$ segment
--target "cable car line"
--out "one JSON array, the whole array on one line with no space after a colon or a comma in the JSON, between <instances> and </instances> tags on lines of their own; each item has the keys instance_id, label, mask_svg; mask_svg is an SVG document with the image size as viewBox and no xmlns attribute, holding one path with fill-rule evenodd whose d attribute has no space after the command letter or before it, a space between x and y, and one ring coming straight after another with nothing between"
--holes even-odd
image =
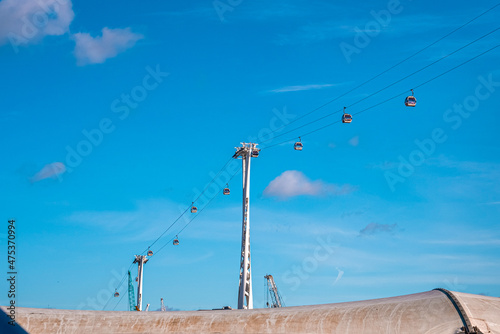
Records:
<instances>
[{"instance_id":1,"label":"cable car line","mask_svg":"<svg viewBox=\"0 0 500 334\"><path fill-rule=\"evenodd\" d=\"M144 254L164 236L183 216L189 210L193 211L193 206L194 204L206 191L219 175L225 169L232 159L232 156L218 172L212 179L198 196L182 213L154 242L148 246L148 248L138 254Z\"/></svg>"},{"instance_id":2,"label":"cable car line","mask_svg":"<svg viewBox=\"0 0 500 334\"><path fill-rule=\"evenodd\" d=\"M497 45L447 70L435 76L428 80L416 85L414 89L421 87L439 78L484 55L485 54L490 52L499 47L500 47L500 44ZM405 91L373 105L357 112L351 115L358 115L366 111L386 103L399 97L407 93ZM313 130L301 135L303 137L316 132L333 125L341 122L341 119L336 121L328 124L319 128ZM204 207L200 209L199 214L219 195L220 191L218 191L209 201ZM198 215L196 215L176 234L178 235L185 230ZM291 140L287 140L282 142L265 147L260 150L266 149L289 142ZM172 237L167 243L157 250L155 254L159 252L174 240ZM229 181L238 173L241 168L241 166L230 179ZM124 281L122 278L122 282L119 284L118 289ZM108 303L106 303L104 309ZM109 302L112 298L107 301Z\"/></svg>"},{"instance_id":3,"label":"cable car line","mask_svg":"<svg viewBox=\"0 0 500 334\"><path fill-rule=\"evenodd\" d=\"M425 66L402 78L397 80L373 93L360 99L346 107L349 108L369 98L374 96L387 89L420 72L430 67L454 54L475 43L483 39L497 31L500 30L500 27L498 27L480 37L466 44L446 55ZM290 130L276 135L269 138L258 143L261 144L277 138L319 121L342 111L341 109L335 111L314 120Z\"/></svg>"},{"instance_id":4,"label":"cable car line","mask_svg":"<svg viewBox=\"0 0 500 334\"><path fill-rule=\"evenodd\" d=\"M500 46L498 43L497 45L447 70L415 86L414 89L421 87L451 72L456 69L492 51ZM395 99L406 93L407 91L396 95L353 114L353 115L357 115ZM303 134L299 137L303 137L321 130L341 122L341 119L328 124ZM282 142L261 148L261 150L268 149L291 141L290 139ZM220 192L219 190L200 211L200 213L211 203ZM189 206L162 235L163 236L183 215L189 208ZM198 215L195 215L178 233L177 235L181 233ZM169 242L156 251L156 254L173 241L173 237ZM119 284L116 289L119 289L123 283L126 277L126 274ZM113 297L111 296L103 308L104 311L109 302ZM217 175L226 167L230 160L229 160L219 172ZM230 180L238 173L241 168L241 166L230 179ZM124 295L113 309L114 310L121 301ZM152 245L158 241L161 237L160 236ZM209 183L212 184L216 177ZM129 267L129 271L133 264L133 262ZM290 132L296 130L296 129L289 131ZM203 190L206 191L207 187ZM500 29L498 28L494 30Z\"/></svg>"},{"instance_id":5,"label":"cable car line","mask_svg":"<svg viewBox=\"0 0 500 334\"><path fill-rule=\"evenodd\" d=\"M139 253L143 255L147 253L150 249L152 247L181 219L186 212L192 208L192 204L186 208L183 212L155 241L146 248L143 252ZM232 160L232 155L224 165L212 179L198 196L193 203L195 203L206 191L210 186L222 172ZM117 291L125 281L128 274L125 274L120 282L116 288ZM113 298L111 297L107 301L102 310L104 310ZM185 229L189 224L197 215L190 220L190 221L181 231ZM238 173L241 168L232 176L230 180ZM134 263L132 263L128 269L129 270L131 269ZM120 300L113 310L117 307L116 306L120 303L121 299ZM174 241L171 238L169 242ZM200 213L204 210L202 209L199 213ZM167 245L164 245L161 249ZM210 199L209 203L212 201Z\"/></svg>"},{"instance_id":6,"label":"cable car line","mask_svg":"<svg viewBox=\"0 0 500 334\"><path fill-rule=\"evenodd\" d=\"M499 47L500 47L500 44L497 44L497 45L477 55L458 65L454 67L453 67L446 71L414 87L414 89L418 88L442 76L466 64L473 60L474 60L487 53Z\"/></svg>"},{"instance_id":7,"label":"cable car line","mask_svg":"<svg viewBox=\"0 0 500 334\"><path fill-rule=\"evenodd\" d=\"M195 202L199 199L210 186L215 180L219 175L226 167L232 160L232 155L227 162L225 164L219 171L212 179L203 190L200 194L194 201Z\"/></svg>"},{"instance_id":8,"label":"cable car line","mask_svg":"<svg viewBox=\"0 0 500 334\"><path fill-rule=\"evenodd\" d=\"M144 251L139 254L146 254L147 251L161 239L164 235L166 233L178 222L191 207L191 205L190 205L183 211L181 215L177 217L177 218L162 234Z\"/></svg>"},{"instance_id":9,"label":"cable car line","mask_svg":"<svg viewBox=\"0 0 500 334\"><path fill-rule=\"evenodd\" d=\"M419 84L414 87L414 89L421 87L429 83L470 62L492 51L500 46L498 43L497 45L453 67L435 76L430 79ZM400 96L405 95L407 91L405 91L378 103L352 114L353 115L357 115L383 104L400 97ZM341 122L341 119L336 121L328 124L300 135L303 137L333 125ZM288 140L284 141L268 146L260 148L263 150L290 142L294 139L293 138Z\"/></svg>"},{"instance_id":10,"label":"cable car line","mask_svg":"<svg viewBox=\"0 0 500 334\"><path fill-rule=\"evenodd\" d=\"M204 209L208 207L213 200L222 192L218 191L217 191L213 197L212 195L212 197L204 207L199 210L199 213L203 212ZM192 222L193 220L197 218L199 214L198 214L194 216L193 217L181 230L180 229L176 235L176 236L180 235ZM171 243L174 239L175 238L170 239L170 240L157 250L155 251L155 255L156 255L164 248ZM239 167L237 171L233 174L229 180L230 181L238 174L241 169L241 167Z\"/></svg>"},{"instance_id":11,"label":"cable car line","mask_svg":"<svg viewBox=\"0 0 500 334\"><path fill-rule=\"evenodd\" d=\"M343 97L377 78L405 62L459 30L491 11L500 5L498 2L497 4L442 37L413 54L357 86L307 113L272 131L275 132L303 118ZM500 29L500 27L467 44L447 55L411 74L368 96L371 97L413 75L427 68L491 34ZM452 71L489 52L499 47L499 44L438 75L414 87L414 89L422 86ZM165 235L191 207L191 204L146 250L140 254L145 253ZM341 109L291 130L276 136L274 138L284 135L311 124L342 111ZM200 198L230 162L233 158L229 158L225 165L219 171L194 201L193 204ZM352 114L356 115L385 103L398 97L403 94L399 94L395 96ZM301 135L303 137L341 122L341 119ZM211 203L219 193L218 191L199 212L200 213ZM260 150L267 149L291 141L287 140L279 143L264 147ZM196 215L177 233L179 234L199 215ZM115 291L119 289L128 275L124 275ZM361 100L359 100L349 106L350 107L366 99L366 97ZM126 294L123 294L116 306L112 309L114 310ZM102 310L104 310L112 298L112 296L106 303ZM167 245L168 243L155 252L155 255ZM239 171L241 168L231 177L231 180ZM129 266L129 271L133 264L133 263ZM173 237L169 243L175 239ZM270 140L266 140L262 142L265 142Z\"/></svg>"},{"instance_id":12,"label":"cable car line","mask_svg":"<svg viewBox=\"0 0 500 334\"><path fill-rule=\"evenodd\" d=\"M119 284L115 290L116 291L119 289L124 282L126 278L128 275L128 270L129 272L134 264L134 262L132 262L127 271L125 272L127 272L123 277ZM103 306L102 310L104 311L108 304L113 298L112 296L111 299L110 297L104 306ZM113 309L114 311L125 295L125 293L124 293Z\"/></svg>"},{"instance_id":13,"label":"cable car line","mask_svg":"<svg viewBox=\"0 0 500 334\"><path fill-rule=\"evenodd\" d=\"M468 25L482 16L486 14L494 9L500 5L498 2L497 4L460 26L456 28L452 31L443 36L420 50L383 71L378 74L346 92L323 104L317 107L309 112L298 117L290 121L286 124L279 127L271 131L272 134L291 124L309 115L343 97L363 86L400 65L414 57L427 49L448 37L454 33Z\"/></svg>"},{"instance_id":14,"label":"cable car line","mask_svg":"<svg viewBox=\"0 0 500 334\"><path fill-rule=\"evenodd\" d=\"M115 292L119 289L125 280L127 276L127 274L125 274L118 285L115 289ZM106 310L105 309L109 303L113 298L114 297L110 297L105 304L102 309L102 310ZM116 306L120 303L123 296L122 296L113 310L117 307ZM134 263L133 263L129 266L128 270L130 270L132 267Z\"/></svg>"},{"instance_id":15,"label":"cable car line","mask_svg":"<svg viewBox=\"0 0 500 334\"><path fill-rule=\"evenodd\" d=\"M119 305L123 298L126 294L127 293L124 293L118 302L113 309L113 312L115 310L118 305Z\"/></svg>"},{"instance_id":16,"label":"cable car line","mask_svg":"<svg viewBox=\"0 0 500 334\"><path fill-rule=\"evenodd\" d=\"M402 78L371 94L366 97L355 102L348 106L348 108L353 106L377 94L410 77L445 59L454 54L471 45L492 34L500 29L500 27L498 27L484 35L468 43L448 54L427 65L408 75Z\"/></svg>"}]
</instances>

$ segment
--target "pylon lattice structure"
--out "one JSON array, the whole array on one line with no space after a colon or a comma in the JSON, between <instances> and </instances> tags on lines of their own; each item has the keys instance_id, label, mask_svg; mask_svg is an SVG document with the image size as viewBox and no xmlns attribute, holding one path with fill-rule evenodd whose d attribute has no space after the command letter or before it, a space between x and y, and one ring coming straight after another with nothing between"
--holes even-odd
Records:
<instances>
[{"instance_id":1,"label":"pylon lattice structure","mask_svg":"<svg viewBox=\"0 0 500 334\"><path fill-rule=\"evenodd\" d=\"M269 294L267 295L271 297L271 303L267 302L267 307L272 308L284 307L285 306L283 302L283 300L278 290L273 277L272 275L267 275L263 277L267 280L267 286Z\"/></svg>"},{"instance_id":2,"label":"pylon lattice structure","mask_svg":"<svg viewBox=\"0 0 500 334\"><path fill-rule=\"evenodd\" d=\"M135 298L131 276L131 273L129 269L128 274L128 290L129 306L129 310L132 311L136 311Z\"/></svg>"},{"instance_id":3,"label":"pylon lattice structure","mask_svg":"<svg viewBox=\"0 0 500 334\"><path fill-rule=\"evenodd\" d=\"M242 240L239 282L238 309L253 309L253 299L252 288L251 269L250 246L250 199L250 163L252 157L258 157L260 150L256 148L257 144L253 143L241 143L242 146L236 148L236 152L233 156L233 158L242 158L243 190L243 209L242 232Z\"/></svg>"}]
</instances>

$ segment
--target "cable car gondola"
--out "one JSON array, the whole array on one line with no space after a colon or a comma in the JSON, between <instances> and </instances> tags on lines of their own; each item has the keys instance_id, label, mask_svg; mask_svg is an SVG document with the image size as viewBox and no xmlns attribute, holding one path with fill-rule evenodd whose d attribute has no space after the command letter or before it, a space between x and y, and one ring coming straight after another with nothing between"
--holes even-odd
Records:
<instances>
[{"instance_id":1,"label":"cable car gondola","mask_svg":"<svg viewBox=\"0 0 500 334\"><path fill-rule=\"evenodd\" d=\"M295 142L294 147L295 150L297 150L301 151L303 148L303 144L301 143L301 139L299 136L299 141L297 142Z\"/></svg>"},{"instance_id":2,"label":"cable car gondola","mask_svg":"<svg viewBox=\"0 0 500 334\"><path fill-rule=\"evenodd\" d=\"M153 255L153 251L152 250L148 250L147 254L148 256L152 256Z\"/></svg>"},{"instance_id":3,"label":"cable car gondola","mask_svg":"<svg viewBox=\"0 0 500 334\"><path fill-rule=\"evenodd\" d=\"M228 184L226 184L226 186L223 190L223 195L230 195L230 190L228 186Z\"/></svg>"},{"instance_id":4,"label":"cable car gondola","mask_svg":"<svg viewBox=\"0 0 500 334\"><path fill-rule=\"evenodd\" d=\"M347 107L344 107L344 111L342 112L344 112L342 116L342 123L351 123L352 121L352 116L349 114L345 112L346 108Z\"/></svg>"},{"instance_id":5,"label":"cable car gondola","mask_svg":"<svg viewBox=\"0 0 500 334\"><path fill-rule=\"evenodd\" d=\"M414 93L412 88L411 90L412 94L411 96L407 96L405 100L405 106L410 107L415 107L417 102L415 96L414 98Z\"/></svg>"},{"instance_id":6,"label":"cable car gondola","mask_svg":"<svg viewBox=\"0 0 500 334\"><path fill-rule=\"evenodd\" d=\"M115 297L119 297L119 294L115 288L114 298Z\"/></svg>"},{"instance_id":7,"label":"cable car gondola","mask_svg":"<svg viewBox=\"0 0 500 334\"><path fill-rule=\"evenodd\" d=\"M191 213L197 213L197 208L198 207L194 206L194 202L193 201L191 208Z\"/></svg>"},{"instance_id":8,"label":"cable car gondola","mask_svg":"<svg viewBox=\"0 0 500 334\"><path fill-rule=\"evenodd\" d=\"M176 236L173 241L173 245L175 246L180 244L179 243L178 236Z\"/></svg>"},{"instance_id":9,"label":"cable car gondola","mask_svg":"<svg viewBox=\"0 0 500 334\"><path fill-rule=\"evenodd\" d=\"M253 149L255 150L252 150L251 157L255 157L255 158L259 156L259 151L261 150L257 149Z\"/></svg>"}]
</instances>

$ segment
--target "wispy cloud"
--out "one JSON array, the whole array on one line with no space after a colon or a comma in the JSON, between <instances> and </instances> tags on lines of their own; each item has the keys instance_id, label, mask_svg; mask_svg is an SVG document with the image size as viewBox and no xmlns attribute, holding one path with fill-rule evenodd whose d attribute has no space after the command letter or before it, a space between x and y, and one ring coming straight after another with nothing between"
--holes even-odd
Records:
<instances>
[{"instance_id":1,"label":"wispy cloud","mask_svg":"<svg viewBox=\"0 0 500 334\"><path fill-rule=\"evenodd\" d=\"M280 88L267 91L267 92L271 93L275 93L294 92L299 91L316 90L337 86L340 84L309 84L307 85L303 85L287 86Z\"/></svg>"},{"instance_id":2,"label":"wispy cloud","mask_svg":"<svg viewBox=\"0 0 500 334\"><path fill-rule=\"evenodd\" d=\"M390 170L395 168L399 165L395 162L391 161L382 161L384 162L372 163L367 165L368 169L369 168L384 170Z\"/></svg>"},{"instance_id":3,"label":"wispy cloud","mask_svg":"<svg viewBox=\"0 0 500 334\"><path fill-rule=\"evenodd\" d=\"M58 175L63 174L66 170L66 168L64 164L60 162L54 162L44 166L41 170L34 175L30 180L32 183L40 181L44 179L51 178L57 178Z\"/></svg>"},{"instance_id":4,"label":"wispy cloud","mask_svg":"<svg viewBox=\"0 0 500 334\"><path fill-rule=\"evenodd\" d=\"M120 29L110 29L106 27L102 29L102 36L93 37L87 33L77 33L72 36L76 43L74 53L77 59L78 65L94 64L99 63L104 63L107 59L115 57L120 53L134 46L136 42L145 37L140 34L133 33L130 28Z\"/></svg>"},{"instance_id":5,"label":"wispy cloud","mask_svg":"<svg viewBox=\"0 0 500 334\"><path fill-rule=\"evenodd\" d=\"M141 15L148 16L155 16L171 18L178 18L185 19L188 17L192 17L198 20L203 19L207 19L218 20L216 13L213 6L207 6L193 7L191 3L187 8L183 10L171 11L156 11L144 13Z\"/></svg>"},{"instance_id":6,"label":"wispy cloud","mask_svg":"<svg viewBox=\"0 0 500 334\"><path fill-rule=\"evenodd\" d=\"M350 211L346 211L341 214L341 218L346 218L346 217L362 215L366 212L366 209L357 209L359 210Z\"/></svg>"},{"instance_id":7,"label":"wispy cloud","mask_svg":"<svg viewBox=\"0 0 500 334\"><path fill-rule=\"evenodd\" d=\"M353 146L355 147L359 145L359 136L356 136L354 137L349 140L349 145Z\"/></svg>"},{"instance_id":8,"label":"wispy cloud","mask_svg":"<svg viewBox=\"0 0 500 334\"><path fill-rule=\"evenodd\" d=\"M45 0L44 1L22 0L2 0L0 3L0 45L10 42L14 46L31 44L37 42L46 36L53 35L62 35L68 32L70 24L74 18L74 14L71 1Z\"/></svg>"},{"instance_id":9,"label":"wispy cloud","mask_svg":"<svg viewBox=\"0 0 500 334\"><path fill-rule=\"evenodd\" d=\"M306 44L320 42L337 38L349 36L349 33L337 22L332 22L328 21L326 22L316 23L314 24L310 23L300 27L289 33L283 34L279 34L275 42L279 45L287 45Z\"/></svg>"},{"instance_id":10,"label":"wispy cloud","mask_svg":"<svg viewBox=\"0 0 500 334\"><path fill-rule=\"evenodd\" d=\"M438 201L444 198L454 198L462 200L467 199L472 201L477 204L490 202L492 198L497 198L500 194L500 187L497 181L500 177L500 164L496 162L470 161L461 161L441 155L434 158L430 158L425 161L427 172L439 175L439 178L427 179L423 179L416 184L416 189L421 195L434 201ZM431 183L435 190L431 192L427 191Z\"/></svg>"},{"instance_id":11,"label":"wispy cloud","mask_svg":"<svg viewBox=\"0 0 500 334\"><path fill-rule=\"evenodd\" d=\"M415 31L426 32L436 30L441 30L453 24L448 20L443 20L441 16L423 14L418 16L412 15L411 19L406 15L393 16L386 26L378 25L379 29L366 29L367 22L375 21L374 17L367 13L363 18L359 18L355 20L351 18L334 20L329 19L312 23L308 23L284 34L279 34L276 43L279 45L288 45L316 43L326 41L338 41L341 39L352 43L354 37L362 33L377 34L390 34L392 37L397 36L404 36Z\"/></svg>"},{"instance_id":12,"label":"wispy cloud","mask_svg":"<svg viewBox=\"0 0 500 334\"><path fill-rule=\"evenodd\" d=\"M466 161L460 161L451 159L444 155L440 155L434 158L430 158L426 160L427 164L433 166L456 169L462 172L477 173L489 173L493 171L497 171L500 169L500 165L495 163L484 162Z\"/></svg>"},{"instance_id":13,"label":"wispy cloud","mask_svg":"<svg viewBox=\"0 0 500 334\"><path fill-rule=\"evenodd\" d=\"M269 184L265 189L263 193L266 196L273 197L277 197L281 199L286 199L297 196L304 195L314 196L337 195L341 195L349 193L355 190L355 187L348 185L344 185L340 186L326 183L320 180L312 181L305 176L302 172L294 170L284 172L269 183Z\"/></svg>"},{"instance_id":14,"label":"wispy cloud","mask_svg":"<svg viewBox=\"0 0 500 334\"><path fill-rule=\"evenodd\" d=\"M371 222L373 223L369 223L366 227L359 231L360 235L371 235L379 233L392 233L396 230L397 226L397 224L383 224L375 223Z\"/></svg>"},{"instance_id":15,"label":"wispy cloud","mask_svg":"<svg viewBox=\"0 0 500 334\"><path fill-rule=\"evenodd\" d=\"M458 245L469 246L500 246L500 238L477 238L473 239L468 239L470 240L462 239L448 239L430 240L424 241L424 243L433 244L454 246Z\"/></svg>"}]
</instances>

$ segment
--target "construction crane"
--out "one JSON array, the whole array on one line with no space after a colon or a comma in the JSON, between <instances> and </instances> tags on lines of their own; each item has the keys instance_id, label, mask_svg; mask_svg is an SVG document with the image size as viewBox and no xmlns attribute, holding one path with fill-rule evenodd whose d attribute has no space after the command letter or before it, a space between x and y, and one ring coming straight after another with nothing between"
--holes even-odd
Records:
<instances>
[{"instance_id":1,"label":"construction crane","mask_svg":"<svg viewBox=\"0 0 500 334\"><path fill-rule=\"evenodd\" d=\"M131 273L132 272L128 271L128 292L129 306L129 310L131 311L135 311L136 309L135 304L135 300L134 289L131 277Z\"/></svg>"},{"instance_id":2,"label":"construction crane","mask_svg":"<svg viewBox=\"0 0 500 334\"><path fill-rule=\"evenodd\" d=\"M267 280L267 284L268 292L269 292L268 297L271 296L271 305L269 302L269 298L267 302L267 307L272 308L284 307L285 306L282 298L278 291L277 287L274 281L274 279L272 275L267 275L263 277Z\"/></svg>"},{"instance_id":3,"label":"construction crane","mask_svg":"<svg viewBox=\"0 0 500 334\"><path fill-rule=\"evenodd\" d=\"M165 307L163 298L161 298L161 307L160 311L164 311L162 312L166 311L166 307Z\"/></svg>"}]
</instances>

